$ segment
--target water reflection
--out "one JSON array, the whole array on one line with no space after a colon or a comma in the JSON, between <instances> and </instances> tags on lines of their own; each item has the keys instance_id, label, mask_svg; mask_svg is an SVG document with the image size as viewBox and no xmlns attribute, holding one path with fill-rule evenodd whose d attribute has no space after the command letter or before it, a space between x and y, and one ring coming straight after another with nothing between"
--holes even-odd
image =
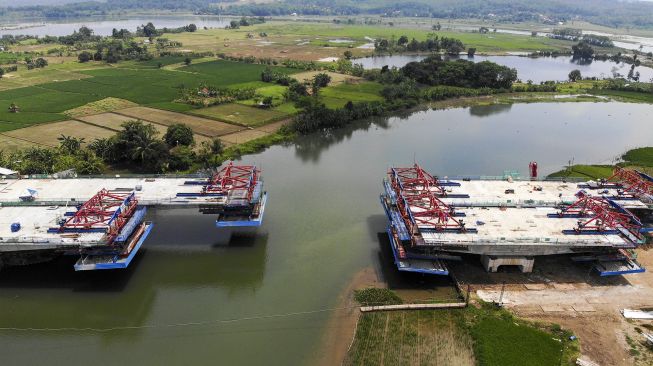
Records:
<instances>
[{"instance_id":1,"label":"water reflection","mask_svg":"<svg viewBox=\"0 0 653 366\"><path fill-rule=\"evenodd\" d=\"M339 129L331 130L321 133L312 134L298 138L295 143L295 155L305 162L318 163L322 152L328 149L333 145L340 143L351 138L353 133L359 130L366 131L373 127L384 129L389 129L388 117L375 117L366 120L358 121ZM402 114L405 119L409 115Z\"/></svg>"},{"instance_id":2,"label":"water reflection","mask_svg":"<svg viewBox=\"0 0 653 366\"><path fill-rule=\"evenodd\" d=\"M510 112L512 107L512 103L503 103L501 104L477 105L469 107L469 112L471 116L479 117L483 117Z\"/></svg>"}]
</instances>

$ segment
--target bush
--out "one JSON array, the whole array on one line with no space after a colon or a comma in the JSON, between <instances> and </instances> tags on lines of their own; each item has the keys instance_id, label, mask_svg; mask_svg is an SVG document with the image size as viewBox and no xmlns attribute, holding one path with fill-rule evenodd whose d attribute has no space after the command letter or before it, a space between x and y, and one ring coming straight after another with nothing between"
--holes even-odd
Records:
<instances>
[{"instance_id":1,"label":"bush","mask_svg":"<svg viewBox=\"0 0 653 366\"><path fill-rule=\"evenodd\" d=\"M194 139L193 130L189 127L181 122L177 124L173 124L168 127L165 135L164 136L164 141L171 147L180 146L189 146L194 143Z\"/></svg>"},{"instance_id":2,"label":"bush","mask_svg":"<svg viewBox=\"0 0 653 366\"><path fill-rule=\"evenodd\" d=\"M356 290L354 293L354 299L362 305L364 306L385 305L389 305L402 304L403 300L391 290L382 288L369 288L361 290Z\"/></svg>"},{"instance_id":3,"label":"bush","mask_svg":"<svg viewBox=\"0 0 653 366\"><path fill-rule=\"evenodd\" d=\"M78 60L80 63L84 63L89 61L93 59L93 55L89 52L85 51L78 55Z\"/></svg>"}]
</instances>

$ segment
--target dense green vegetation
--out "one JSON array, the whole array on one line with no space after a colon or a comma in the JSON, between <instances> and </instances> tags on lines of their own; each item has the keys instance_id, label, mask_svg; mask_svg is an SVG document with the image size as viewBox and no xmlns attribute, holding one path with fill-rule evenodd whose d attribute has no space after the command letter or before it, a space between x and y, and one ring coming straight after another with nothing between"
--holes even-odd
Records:
<instances>
[{"instance_id":1,"label":"dense green vegetation","mask_svg":"<svg viewBox=\"0 0 653 366\"><path fill-rule=\"evenodd\" d=\"M472 328L472 335L475 341L475 353L479 365L496 366L508 365L539 366L547 365L556 366L561 364L562 349L560 340L553 339L551 334L539 329L533 328L525 324L516 323L510 316L500 317L491 317L487 316L480 319Z\"/></svg>"},{"instance_id":2,"label":"dense green vegetation","mask_svg":"<svg viewBox=\"0 0 653 366\"><path fill-rule=\"evenodd\" d=\"M653 167L653 147L644 147L630 150L623 155L623 160L630 164L640 166Z\"/></svg>"},{"instance_id":3,"label":"dense green vegetation","mask_svg":"<svg viewBox=\"0 0 653 366\"><path fill-rule=\"evenodd\" d=\"M475 63L467 60L445 61L437 56L432 56L418 62L410 62L401 69L403 75L422 84L429 85L443 85L463 87L505 89L509 89L517 79L517 71L513 69L488 61Z\"/></svg>"}]
</instances>

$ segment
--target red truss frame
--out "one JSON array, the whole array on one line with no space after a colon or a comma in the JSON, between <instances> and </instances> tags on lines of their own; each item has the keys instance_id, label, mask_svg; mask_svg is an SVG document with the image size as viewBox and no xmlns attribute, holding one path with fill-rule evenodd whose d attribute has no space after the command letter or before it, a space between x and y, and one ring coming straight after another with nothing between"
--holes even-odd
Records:
<instances>
[{"instance_id":1,"label":"red truss frame","mask_svg":"<svg viewBox=\"0 0 653 366\"><path fill-rule=\"evenodd\" d=\"M611 177L606 180L619 182L622 186L624 191L634 196L653 195L653 183L642 178L637 172L619 167L615 167L613 174Z\"/></svg>"},{"instance_id":2,"label":"red truss frame","mask_svg":"<svg viewBox=\"0 0 653 366\"><path fill-rule=\"evenodd\" d=\"M77 210L72 217L68 218L60 228L63 232L66 229L76 229L81 231L95 229L107 229L107 233L110 238L117 236L122 228L132 216L138 205L138 201L135 197L134 192L111 192L105 189L103 189L87 201Z\"/></svg>"},{"instance_id":3,"label":"red truss frame","mask_svg":"<svg viewBox=\"0 0 653 366\"><path fill-rule=\"evenodd\" d=\"M433 229L437 231L450 230L465 231L465 225L459 220L454 217L453 209L437 197L437 193L444 194L444 189L438 183L437 179L422 169L419 165L415 164L412 168L391 168L388 173L391 185L397 196L397 206L407 227L413 235L419 226ZM434 191L430 188L438 188Z\"/></svg>"},{"instance_id":4,"label":"red truss frame","mask_svg":"<svg viewBox=\"0 0 653 366\"><path fill-rule=\"evenodd\" d=\"M639 232L640 226L632 222L632 215L616 210L607 199L600 197L593 197L581 191L576 194L578 200L561 211L558 215L576 215L580 218L586 217L590 220L578 223L577 231L590 230L603 231L609 228L616 229L621 228L625 229L639 237Z\"/></svg>"},{"instance_id":5,"label":"red truss frame","mask_svg":"<svg viewBox=\"0 0 653 366\"><path fill-rule=\"evenodd\" d=\"M240 191L246 191L246 196L248 200L251 200L255 188L259 179L260 170L253 166L242 166L234 165L232 161L229 164L211 177L208 184L203 189L203 193L221 193L226 195L231 192Z\"/></svg>"}]
</instances>

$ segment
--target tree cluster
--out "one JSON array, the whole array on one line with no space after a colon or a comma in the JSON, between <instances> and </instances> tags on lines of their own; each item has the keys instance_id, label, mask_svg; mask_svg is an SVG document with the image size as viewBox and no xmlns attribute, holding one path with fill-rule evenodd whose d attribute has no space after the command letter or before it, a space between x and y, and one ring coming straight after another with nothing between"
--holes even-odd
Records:
<instances>
[{"instance_id":1,"label":"tree cluster","mask_svg":"<svg viewBox=\"0 0 653 366\"><path fill-rule=\"evenodd\" d=\"M409 41L407 36L403 35L397 40L393 38L389 39L383 39L375 40L374 44L376 52L382 53L387 52L439 52L443 50L448 54L452 54L456 55L465 50L464 44L459 39L444 37L440 37L434 34L430 34L428 38L423 41L419 41L414 38Z\"/></svg>"},{"instance_id":2,"label":"tree cluster","mask_svg":"<svg viewBox=\"0 0 653 366\"><path fill-rule=\"evenodd\" d=\"M446 61L442 60L439 56L431 56L421 61L408 63L401 70L402 74L409 78L426 85L444 85L464 87L480 88L484 87L496 89L509 89L517 79L517 70L488 61L475 63L471 61L464 60Z\"/></svg>"},{"instance_id":3,"label":"tree cluster","mask_svg":"<svg viewBox=\"0 0 653 366\"><path fill-rule=\"evenodd\" d=\"M572 46L573 58L579 60L592 60L594 53L594 51L590 44L584 41L581 41L577 44Z\"/></svg>"},{"instance_id":4,"label":"tree cluster","mask_svg":"<svg viewBox=\"0 0 653 366\"><path fill-rule=\"evenodd\" d=\"M47 66L48 64L47 60L43 58L35 58L37 59L26 58L25 62L26 62L27 69L29 70L37 68L43 68Z\"/></svg>"}]
</instances>

